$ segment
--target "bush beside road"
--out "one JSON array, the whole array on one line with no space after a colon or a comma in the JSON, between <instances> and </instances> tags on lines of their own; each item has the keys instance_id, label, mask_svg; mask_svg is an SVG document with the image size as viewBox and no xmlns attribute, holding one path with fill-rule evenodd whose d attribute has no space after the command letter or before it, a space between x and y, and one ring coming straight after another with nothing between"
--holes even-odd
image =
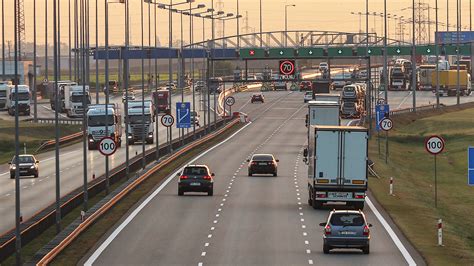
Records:
<instances>
[{"instance_id":1,"label":"bush beside road","mask_svg":"<svg viewBox=\"0 0 474 266\"><path fill-rule=\"evenodd\" d=\"M370 142L370 158L376 163L375 168L381 179L371 178L370 183L371 190L377 199L389 213L399 227L424 257L429 265L474 265L474 216L470 215L474 201L474 188L467 185L467 149L469 145L474 145L474 128L472 123L474 115L474 104L467 104L460 107L447 107L440 110L432 110L416 114L412 113L394 117L394 129L389 132L389 153L388 164L384 164L386 159L379 155L376 133ZM437 156L438 184L438 208L435 208L434 195L434 158L424 150L424 138L434 134L442 135L446 142L446 147L443 153ZM444 247L437 246L437 222L439 218L443 219L443 241ZM389 177L394 179L394 196L389 195ZM385 142L381 140L381 153L384 154Z\"/></svg>"}]
</instances>

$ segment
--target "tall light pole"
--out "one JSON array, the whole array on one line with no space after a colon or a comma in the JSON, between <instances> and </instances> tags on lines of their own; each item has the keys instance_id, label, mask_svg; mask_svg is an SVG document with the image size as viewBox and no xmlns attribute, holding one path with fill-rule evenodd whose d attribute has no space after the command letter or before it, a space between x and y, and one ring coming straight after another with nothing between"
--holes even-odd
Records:
<instances>
[{"instance_id":1,"label":"tall light pole","mask_svg":"<svg viewBox=\"0 0 474 266\"><path fill-rule=\"evenodd\" d=\"M412 32L413 36L412 37L412 60L411 58L412 64L412 79L411 83L413 100L413 111L416 112L416 84L417 86L416 77L416 46L415 25L415 0L413 0L412 3Z\"/></svg>"},{"instance_id":2,"label":"tall light pole","mask_svg":"<svg viewBox=\"0 0 474 266\"><path fill-rule=\"evenodd\" d=\"M460 63L459 65L460 57L460 53L459 49L460 45L460 38L461 18L461 13L460 4L461 0L457 0L456 3L456 15L457 13L456 19L457 23L456 24L456 36L457 34L456 43L456 48L457 68L457 86L456 91L457 101L457 105L461 104L460 103Z\"/></svg>"},{"instance_id":3,"label":"tall light pole","mask_svg":"<svg viewBox=\"0 0 474 266\"><path fill-rule=\"evenodd\" d=\"M37 70L37 65L36 34L36 0L33 0L33 76L33 89L32 87L34 106L34 121L36 124L37 120Z\"/></svg>"},{"instance_id":4,"label":"tall light pole","mask_svg":"<svg viewBox=\"0 0 474 266\"><path fill-rule=\"evenodd\" d=\"M99 81L99 62L98 58L96 58L95 63L95 76L96 100L96 104L99 104L99 92L100 88ZM95 52L98 53L98 1L100 0L96 0L95 7Z\"/></svg>"},{"instance_id":5,"label":"tall light pole","mask_svg":"<svg viewBox=\"0 0 474 266\"><path fill-rule=\"evenodd\" d=\"M237 48L240 49L240 19L242 16L240 15L239 4L239 0L236 0L237 4L236 8L237 18L237 23L236 27L237 27L236 31L237 37Z\"/></svg>"},{"instance_id":6,"label":"tall light pole","mask_svg":"<svg viewBox=\"0 0 474 266\"><path fill-rule=\"evenodd\" d=\"M438 0L435 0L435 9L436 15L435 13L436 19L436 23L435 27L436 27L435 39L435 43L436 63L436 107L438 108L440 107L439 82L439 39L438 34L437 34L439 29L438 20Z\"/></svg>"},{"instance_id":7,"label":"tall light pole","mask_svg":"<svg viewBox=\"0 0 474 266\"><path fill-rule=\"evenodd\" d=\"M262 40L263 42L263 37L262 33L263 29L263 25L262 8L262 0L259 1L260 5L259 4L260 8L259 11L260 11L259 15L260 19L260 46L261 48L263 43Z\"/></svg>"},{"instance_id":8,"label":"tall light pole","mask_svg":"<svg viewBox=\"0 0 474 266\"><path fill-rule=\"evenodd\" d=\"M5 23L4 16L5 18L4 5L4 1L6 0L2 0L2 4L1 2L2 8L1 6L2 12L2 80L5 80Z\"/></svg>"},{"instance_id":9,"label":"tall light pole","mask_svg":"<svg viewBox=\"0 0 474 266\"><path fill-rule=\"evenodd\" d=\"M383 67L384 90L386 103L388 104L388 77L387 70L388 72L387 44L387 0L384 0L384 11L383 15L384 21L384 38L383 42L384 48Z\"/></svg>"},{"instance_id":10,"label":"tall light pole","mask_svg":"<svg viewBox=\"0 0 474 266\"><path fill-rule=\"evenodd\" d=\"M50 0L44 0L45 2L45 78L46 82L49 82L48 75L48 1Z\"/></svg>"},{"instance_id":11,"label":"tall light pole","mask_svg":"<svg viewBox=\"0 0 474 266\"><path fill-rule=\"evenodd\" d=\"M289 4L291 5L285 5L285 47L287 46L288 32L288 17L287 12L288 14L287 9L289 7L293 7L297 6L294 4Z\"/></svg>"}]
</instances>

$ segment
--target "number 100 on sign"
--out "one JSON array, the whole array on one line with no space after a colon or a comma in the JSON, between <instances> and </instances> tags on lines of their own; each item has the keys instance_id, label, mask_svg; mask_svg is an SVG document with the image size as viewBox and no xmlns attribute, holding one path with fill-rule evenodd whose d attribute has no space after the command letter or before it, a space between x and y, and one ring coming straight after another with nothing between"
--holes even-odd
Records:
<instances>
[{"instance_id":1,"label":"number 100 on sign","mask_svg":"<svg viewBox=\"0 0 474 266\"><path fill-rule=\"evenodd\" d=\"M429 136L425 141L425 148L427 151L428 152L433 155L436 155L440 153L444 150L445 144L445 143L444 139L439 136Z\"/></svg>"}]
</instances>

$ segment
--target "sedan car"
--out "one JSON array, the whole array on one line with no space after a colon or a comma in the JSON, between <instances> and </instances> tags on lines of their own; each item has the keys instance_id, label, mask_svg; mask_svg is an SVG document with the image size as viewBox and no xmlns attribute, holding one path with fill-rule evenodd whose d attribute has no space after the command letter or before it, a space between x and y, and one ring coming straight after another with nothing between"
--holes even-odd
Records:
<instances>
[{"instance_id":1,"label":"sedan car","mask_svg":"<svg viewBox=\"0 0 474 266\"><path fill-rule=\"evenodd\" d=\"M301 81L300 84L300 91L302 91L311 90L312 88L312 82L310 81Z\"/></svg>"},{"instance_id":2,"label":"sedan car","mask_svg":"<svg viewBox=\"0 0 474 266\"><path fill-rule=\"evenodd\" d=\"M254 154L251 159L246 160L249 164L248 165L248 176L252 176L254 174L271 174L276 177L277 175L277 164L280 160L275 159L273 155L271 154Z\"/></svg>"},{"instance_id":3,"label":"sedan car","mask_svg":"<svg viewBox=\"0 0 474 266\"><path fill-rule=\"evenodd\" d=\"M262 93L255 93L252 95L251 102L251 103L258 102L264 103L264 97Z\"/></svg>"},{"instance_id":4,"label":"sedan car","mask_svg":"<svg viewBox=\"0 0 474 266\"><path fill-rule=\"evenodd\" d=\"M328 254L331 249L340 248L352 248L361 249L365 255L370 253L370 232L369 227L373 226L367 222L363 211L347 210L332 210L329 215L327 221L319 224L320 226L324 227L323 240L323 253Z\"/></svg>"},{"instance_id":5,"label":"sedan car","mask_svg":"<svg viewBox=\"0 0 474 266\"><path fill-rule=\"evenodd\" d=\"M183 173L178 173L179 180L178 183L178 195L181 196L186 192L207 192L208 196L213 196L213 188L214 178L215 174L210 172L208 165L189 165L184 168Z\"/></svg>"},{"instance_id":6,"label":"sedan car","mask_svg":"<svg viewBox=\"0 0 474 266\"><path fill-rule=\"evenodd\" d=\"M19 155L19 175L22 176L34 176L36 179L39 175L39 161L32 155L25 154L23 155ZM10 178L13 179L15 178L16 164L15 156L9 164L10 166Z\"/></svg>"}]
</instances>

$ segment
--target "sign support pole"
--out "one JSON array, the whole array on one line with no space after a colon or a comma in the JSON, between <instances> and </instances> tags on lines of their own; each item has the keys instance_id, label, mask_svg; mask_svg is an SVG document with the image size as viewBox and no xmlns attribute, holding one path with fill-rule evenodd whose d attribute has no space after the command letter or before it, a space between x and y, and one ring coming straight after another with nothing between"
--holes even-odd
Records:
<instances>
[{"instance_id":1,"label":"sign support pole","mask_svg":"<svg viewBox=\"0 0 474 266\"><path fill-rule=\"evenodd\" d=\"M388 163L389 149L389 145L388 140L389 142L388 135L388 131L386 131L385 138L385 161L386 165Z\"/></svg>"},{"instance_id":2,"label":"sign support pole","mask_svg":"<svg viewBox=\"0 0 474 266\"><path fill-rule=\"evenodd\" d=\"M437 208L437 156L435 153L434 158L434 171L435 187L435 208Z\"/></svg>"}]
</instances>

